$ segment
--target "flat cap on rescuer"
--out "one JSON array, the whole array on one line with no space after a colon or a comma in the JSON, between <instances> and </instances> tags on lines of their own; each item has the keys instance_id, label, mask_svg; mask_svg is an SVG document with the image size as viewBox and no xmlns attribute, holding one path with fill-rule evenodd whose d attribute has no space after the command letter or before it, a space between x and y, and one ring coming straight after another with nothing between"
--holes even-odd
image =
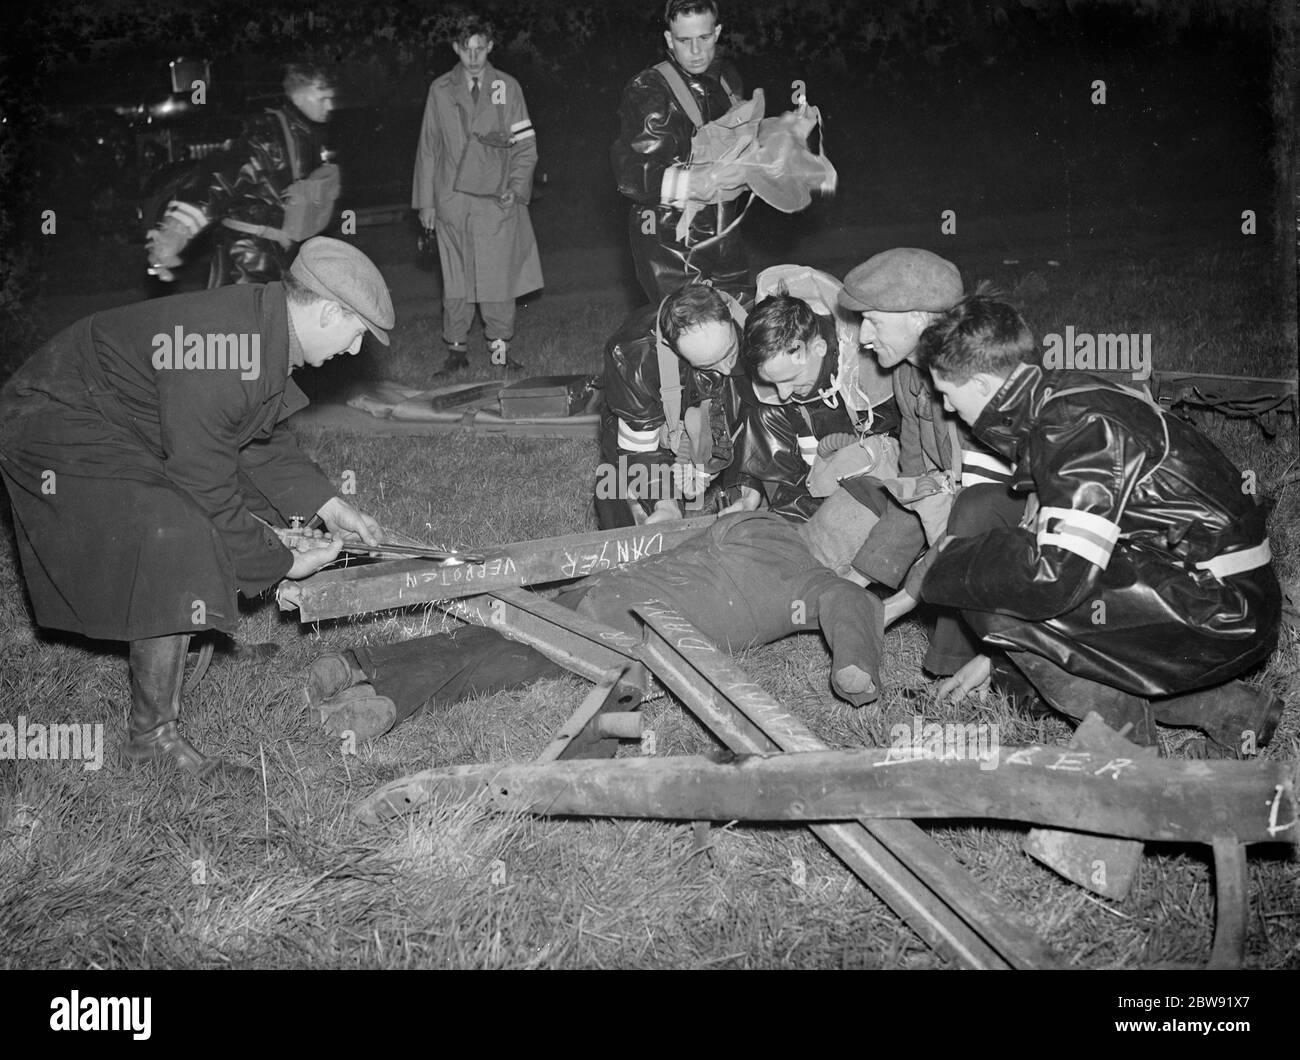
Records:
<instances>
[{"instance_id":1,"label":"flat cap on rescuer","mask_svg":"<svg viewBox=\"0 0 1300 1060\"><path fill-rule=\"evenodd\" d=\"M852 269L846 276L839 297L840 306L857 311L909 312L915 310L941 312L952 308L964 295L960 271L950 262L926 250L914 248L895 248L877 254Z\"/></svg>"},{"instance_id":2,"label":"flat cap on rescuer","mask_svg":"<svg viewBox=\"0 0 1300 1060\"><path fill-rule=\"evenodd\" d=\"M314 237L304 243L290 269L290 274L304 286L315 293L339 303L359 316L373 335L386 345L390 344L386 329L393 327L395 317L390 295L386 284L378 269L364 254L348 243L327 237Z\"/></svg>"}]
</instances>

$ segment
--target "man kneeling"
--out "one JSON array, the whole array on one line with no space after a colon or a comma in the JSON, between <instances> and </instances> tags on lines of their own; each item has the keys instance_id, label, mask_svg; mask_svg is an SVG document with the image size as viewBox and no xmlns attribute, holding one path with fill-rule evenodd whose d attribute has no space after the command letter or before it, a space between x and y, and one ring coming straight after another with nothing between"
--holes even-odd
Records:
<instances>
[{"instance_id":1,"label":"man kneeling","mask_svg":"<svg viewBox=\"0 0 1300 1060\"><path fill-rule=\"evenodd\" d=\"M555 602L613 628L636 635L640 624L629 608L648 599L662 601L688 618L704 635L733 652L819 627L832 651L831 685L836 694L857 707L874 701L879 696L879 663L883 640L883 607L874 595L833 573L815 523L793 524L770 511L723 515L705 530L670 551L591 576L559 595ZM563 671L532 648L510 642L488 627L322 656L313 662L307 685L308 698L332 732L350 730L363 739L383 733L397 718L398 723L429 703L448 704L466 696L506 689ZM860 547L868 529L864 526L858 539L845 547Z\"/></svg>"},{"instance_id":2,"label":"man kneeling","mask_svg":"<svg viewBox=\"0 0 1300 1060\"><path fill-rule=\"evenodd\" d=\"M1283 706L1279 698L1233 679L1268 659L1277 642L1281 595L1270 558L1263 505L1241 489L1242 474L1210 441L1188 424L1165 412L1144 392L1074 371L1046 372L1030 362L1037 347L1026 324L1012 305L976 294L939 318L923 338L923 360L947 406L972 427L976 437L1016 464L1011 488L1032 494L1021 526L992 526L968 537L949 537L908 576L909 591L929 603L956 608L985 644L1003 653L1051 707L1079 720L1091 710L1136 743L1154 744L1154 723L1201 728L1222 750L1250 752L1270 739ZM991 660L981 655L953 680L959 693L988 680Z\"/></svg>"}]
</instances>

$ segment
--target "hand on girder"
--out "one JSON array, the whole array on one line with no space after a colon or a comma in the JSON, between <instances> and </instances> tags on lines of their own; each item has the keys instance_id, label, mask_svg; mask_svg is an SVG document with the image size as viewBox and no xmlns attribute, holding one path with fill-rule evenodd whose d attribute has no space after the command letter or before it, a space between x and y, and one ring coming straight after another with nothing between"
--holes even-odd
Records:
<instances>
[{"instance_id":1,"label":"hand on girder","mask_svg":"<svg viewBox=\"0 0 1300 1060\"><path fill-rule=\"evenodd\" d=\"M378 546L382 530L378 521L368 514L359 511L336 495L331 498L319 509L317 513L331 532L340 535L343 539L358 538L370 546Z\"/></svg>"}]
</instances>

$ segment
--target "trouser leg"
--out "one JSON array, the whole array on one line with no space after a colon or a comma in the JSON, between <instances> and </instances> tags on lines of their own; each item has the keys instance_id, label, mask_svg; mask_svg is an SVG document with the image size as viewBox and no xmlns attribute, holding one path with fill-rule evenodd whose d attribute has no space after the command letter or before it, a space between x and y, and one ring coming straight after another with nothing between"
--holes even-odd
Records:
<instances>
[{"instance_id":1,"label":"trouser leg","mask_svg":"<svg viewBox=\"0 0 1300 1060\"><path fill-rule=\"evenodd\" d=\"M965 488L958 495L948 520L948 533L958 537L973 537L992 529L1018 526L1024 512L1025 498L1011 493L1004 485L980 484ZM937 612L934 630L923 666L927 672L940 676L950 676L983 651L980 640L954 611Z\"/></svg>"},{"instance_id":2,"label":"trouser leg","mask_svg":"<svg viewBox=\"0 0 1300 1060\"><path fill-rule=\"evenodd\" d=\"M481 301L479 307L484 323L484 335L489 342L497 339L512 340L514 333L516 310L516 299L495 302Z\"/></svg>"},{"instance_id":3,"label":"trouser leg","mask_svg":"<svg viewBox=\"0 0 1300 1060\"><path fill-rule=\"evenodd\" d=\"M1147 699L1072 674L1045 658L1022 651L1010 651L1008 656L1034 686L1042 697L1054 709L1080 722L1090 712L1096 712L1110 728L1120 732L1127 724L1133 726L1125 735L1130 742L1144 746L1155 745L1156 735L1151 704Z\"/></svg>"},{"instance_id":4,"label":"trouser leg","mask_svg":"<svg viewBox=\"0 0 1300 1060\"><path fill-rule=\"evenodd\" d=\"M473 319L474 305L466 299L443 297L443 308L442 334L444 342L450 346L465 346Z\"/></svg>"},{"instance_id":5,"label":"trouser leg","mask_svg":"<svg viewBox=\"0 0 1300 1060\"><path fill-rule=\"evenodd\" d=\"M416 713L427 705L448 705L470 696L519 687L543 677L558 676L566 671L534 649L509 640L490 628L473 626L448 634L440 634L378 647L354 648L354 656L376 693L393 701L397 711L395 725Z\"/></svg>"},{"instance_id":6,"label":"trouser leg","mask_svg":"<svg viewBox=\"0 0 1300 1060\"><path fill-rule=\"evenodd\" d=\"M883 605L874 595L850 583L844 582L824 589L816 599L816 616L832 654L832 685L838 693L855 706L861 706L878 698L880 689L879 663L883 650Z\"/></svg>"}]
</instances>

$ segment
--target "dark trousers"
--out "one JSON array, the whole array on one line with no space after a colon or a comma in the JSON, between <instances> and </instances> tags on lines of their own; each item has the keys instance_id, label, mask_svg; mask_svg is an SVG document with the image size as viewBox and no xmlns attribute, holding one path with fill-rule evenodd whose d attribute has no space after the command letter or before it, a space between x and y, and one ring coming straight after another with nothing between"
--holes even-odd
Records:
<instances>
[{"instance_id":1,"label":"dark trousers","mask_svg":"<svg viewBox=\"0 0 1300 1060\"><path fill-rule=\"evenodd\" d=\"M965 488L958 494L949 518L947 531L955 537L976 536L990 529L1018 526L1023 515L1026 502L1025 495L1012 493L1002 484L980 484ZM923 664L926 671L937 676L950 676L984 650L979 639L957 613L945 609L934 613L934 628Z\"/></svg>"}]
</instances>

